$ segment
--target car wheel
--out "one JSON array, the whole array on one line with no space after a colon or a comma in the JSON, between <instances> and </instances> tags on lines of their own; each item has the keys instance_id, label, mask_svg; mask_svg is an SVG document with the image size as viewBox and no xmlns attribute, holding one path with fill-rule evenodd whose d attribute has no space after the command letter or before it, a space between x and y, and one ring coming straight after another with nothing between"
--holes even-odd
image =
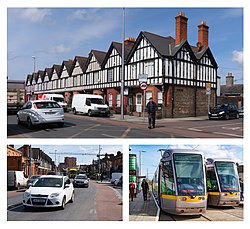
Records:
<instances>
[{"instance_id":1,"label":"car wheel","mask_svg":"<svg viewBox=\"0 0 250 229\"><path fill-rule=\"evenodd\" d=\"M88 116L91 117L92 115L92 111L90 109L88 112Z\"/></svg>"},{"instance_id":2,"label":"car wheel","mask_svg":"<svg viewBox=\"0 0 250 229\"><path fill-rule=\"evenodd\" d=\"M70 203L73 203L74 201L74 193L73 191L70 201Z\"/></svg>"},{"instance_id":3,"label":"car wheel","mask_svg":"<svg viewBox=\"0 0 250 229\"><path fill-rule=\"evenodd\" d=\"M27 120L27 124L29 129L32 129L33 127L33 125L31 120L28 116Z\"/></svg>"},{"instance_id":4,"label":"car wheel","mask_svg":"<svg viewBox=\"0 0 250 229\"><path fill-rule=\"evenodd\" d=\"M61 208L63 211L65 208L66 202L66 198L64 197L62 201Z\"/></svg>"},{"instance_id":5,"label":"car wheel","mask_svg":"<svg viewBox=\"0 0 250 229\"><path fill-rule=\"evenodd\" d=\"M58 123L58 127L61 128L64 126L64 123Z\"/></svg>"},{"instance_id":6,"label":"car wheel","mask_svg":"<svg viewBox=\"0 0 250 229\"><path fill-rule=\"evenodd\" d=\"M21 123L19 116L17 116L17 124L20 125Z\"/></svg>"},{"instance_id":7,"label":"car wheel","mask_svg":"<svg viewBox=\"0 0 250 229\"><path fill-rule=\"evenodd\" d=\"M76 109L74 107L73 109L73 114L76 115L77 113Z\"/></svg>"}]
</instances>

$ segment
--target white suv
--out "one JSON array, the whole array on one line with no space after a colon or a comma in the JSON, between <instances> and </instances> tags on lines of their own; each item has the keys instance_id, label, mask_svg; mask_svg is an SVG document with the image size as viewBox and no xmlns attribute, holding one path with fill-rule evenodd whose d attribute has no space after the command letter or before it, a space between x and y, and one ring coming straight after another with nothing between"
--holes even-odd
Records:
<instances>
[{"instance_id":1,"label":"white suv","mask_svg":"<svg viewBox=\"0 0 250 229\"><path fill-rule=\"evenodd\" d=\"M70 180L67 176L47 175L43 175L31 186L26 191L23 196L23 206L26 207L59 207L64 210L66 203L75 201L74 200L74 189L73 185Z\"/></svg>"}]
</instances>

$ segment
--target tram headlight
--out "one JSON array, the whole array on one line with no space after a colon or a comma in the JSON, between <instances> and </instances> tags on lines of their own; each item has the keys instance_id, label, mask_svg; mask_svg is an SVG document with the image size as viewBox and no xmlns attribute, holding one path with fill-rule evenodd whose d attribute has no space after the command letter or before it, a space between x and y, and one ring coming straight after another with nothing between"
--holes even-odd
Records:
<instances>
[{"instance_id":1,"label":"tram headlight","mask_svg":"<svg viewBox=\"0 0 250 229\"><path fill-rule=\"evenodd\" d=\"M180 201L187 201L187 197L182 197L181 196Z\"/></svg>"},{"instance_id":2,"label":"tram headlight","mask_svg":"<svg viewBox=\"0 0 250 229\"><path fill-rule=\"evenodd\" d=\"M198 197L199 200L205 200L205 197Z\"/></svg>"}]
</instances>

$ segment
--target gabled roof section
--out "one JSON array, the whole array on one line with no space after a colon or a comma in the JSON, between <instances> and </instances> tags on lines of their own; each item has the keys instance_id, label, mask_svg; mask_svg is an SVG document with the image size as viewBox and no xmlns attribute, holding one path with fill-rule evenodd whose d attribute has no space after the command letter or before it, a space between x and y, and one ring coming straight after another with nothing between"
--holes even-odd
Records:
<instances>
[{"instance_id":1,"label":"gabled roof section","mask_svg":"<svg viewBox=\"0 0 250 229\"><path fill-rule=\"evenodd\" d=\"M165 37L152 33L144 31L145 32L141 32L136 40L136 41L133 47L128 56L127 61L129 61L132 57L138 46L143 38L146 38L147 40L153 47L160 56L170 56L170 53L169 46L176 41L170 36Z\"/></svg>"},{"instance_id":2,"label":"gabled roof section","mask_svg":"<svg viewBox=\"0 0 250 229\"><path fill-rule=\"evenodd\" d=\"M75 61L78 61L79 65L83 72L85 71L86 67L86 66L88 59L87 57L77 56L75 57Z\"/></svg>"},{"instance_id":3,"label":"gabled roof section","mask_svg":"<svg viewBox=\"0 0 250 229\"><path fill-rule=\"evenodd\" d=\"M45 72L46 71L40 70L38 72L38 77L37 81L40 77L43 83Z\"/></svg>"},{"instance_id":4,"label":"gabled roof section","mask_svg":"<svg viewBox=\"0 0 250 229\"><path fill-rule=\"evenodd\" d=\"M52 75L54 71L55 70L59 78L60 78L61 73L60 69L61 71L61 65L55 64L52 66Z\"/></svg>"},{"instance_id":5,"label":"gabled roof section","mask_svg":"<svg viewBox=\"0 0 250 229\"><path fill-rule=\"evenodd\" d=\"M104 67L109 57L112 52L113 49L116 49L119 55L122 57L122 43L116 42L112 42L108 51L102 64L102 67ZM127 58L129 54L133 47L134 46L128 45L124 45L124 57L125 61L124 59L125 62Z\"/></svg>"},{"instance_id":6,"label":"gabled roof section","mask_svg":"<svg viewBox=\"0 0 250 229\"><path fill-rule=\"evenodd\" d=\"M192 49L198 61L200 61L206 53L208 55L211 60L211 61L216 68L218 68L218 66L216 60L215 60L211 51L209 47L203 49L199 51L198 52L198 48L193 46L192 45Z\"/></svg>"},{"instance_id":7,"label":"gabled roof section","mask_svg":"<svg viewBox=\"0 0 250 229\"><path fill-rule=\"evenodd\" d=\"M92 50L92 52L100 66L101 66L104 60L107 53L105 52L100 51L96 50Z\"/></svg>"},{"instance_id":8,"label":"gabled roof section","mask_svg":"<svg viewBox=\"0 0 250 229\"><path fill-rule=\"evenodd\" d=\"M32 74L28 74L26 80L25 85L27 86L29 81L30 85L31 85L32 79L32 77L33 79Z\"/></svg>"},{"instance_id":9,"label":"gabled roof section","mask_svg":"<svg viewBox=\"0 0 250 229\"><path fill-rule=\"evenodd\" d=\"M169 45L170 52L170 56L174 56L177 55L177 54L182 48L186 48L188 50L190 57L194 60L192 61L197 62L196 56L195 55L193 51L191 46L189 45L188 41L182 41L181 43L176 45L177 44L172 43L174 44Z\"/></svg>"},{"instance_id":10,"label":"gabled roof section","mask_svg":"<svg viewBox=\"0 0 250 229\"><path fill-rule=\"evenodd\" d=\"M65 59L62 63L60 70L60 77L63 71L64 67L64 65L66 69L69 75L70 75L71 68L73 63L73 60L71 60L65 61Z\"/></svg>"},{"instance_id":11,"label":"gabled roof section","mask_svg":"<svg viewBox=\"0 0 250 229\"><path fill-rule=\"evenodd\" d=\"M235 84L231 86L223 85L221 85L220 90L221 90L221 94L222 96L237 95L242 95L243 93L243 84Z\"/></svg>"},{"instance_id":12,"label":"gabled roof section","mask_svg":"<svg viewBox=\"0 0 250 229\"><path fill-rule=\"evenodd\" d=\"M44 76L47 74L49 78L50 81L53 73L53 69L51 68L45 68L45 75Z\"/></svg>"},{"instance_id":13,"label":"gabled roof section","mask_svg":"<svg viewBox=\"0 0 250 229\"><path fill-rule=\"evenodd\" d=\"M32 74L32 78L31 83L32 83L34 79L35 83L37 83L38 77L38 73L37 72L33 72Z\"/></svg>"}]
</instances>

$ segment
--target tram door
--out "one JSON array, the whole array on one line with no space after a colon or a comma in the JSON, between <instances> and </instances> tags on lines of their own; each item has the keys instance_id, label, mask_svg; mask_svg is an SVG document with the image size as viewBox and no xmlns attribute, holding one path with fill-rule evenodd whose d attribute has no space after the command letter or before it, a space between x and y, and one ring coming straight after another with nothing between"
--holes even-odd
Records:
<instances>
[{"instance_id":1,"label":"tram door","mask_svg":"<svg viewBox=\"0 0 250 229\"><path fill-rule=\"evenodd\" d=\"M136 112L142 112L142 93L137 93L136 96Z\"/></svg>"}]
</instances>

